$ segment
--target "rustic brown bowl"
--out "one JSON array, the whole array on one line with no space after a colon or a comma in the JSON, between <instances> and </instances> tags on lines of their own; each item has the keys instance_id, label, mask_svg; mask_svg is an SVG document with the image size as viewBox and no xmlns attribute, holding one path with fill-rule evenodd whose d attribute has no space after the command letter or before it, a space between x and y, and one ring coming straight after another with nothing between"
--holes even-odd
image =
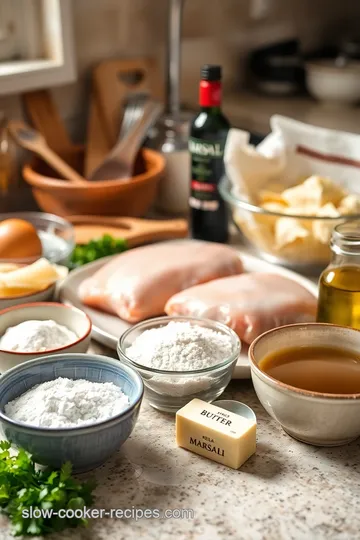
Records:
<instances>
[{"instance_id":1,"label":"rustic brown bowl","mask_svg":"<svg viewBox=\"0 0 360 540\"><path fill-rule=\"evenodd\" d=\"M116 215L136 217L145 215L154 201L159 181L164 170L165 161L161 153L148 149L142 149L142 155L146 170L127 180L89 181L88 185L84 186L74 185L67 181L59 178L57 174L45 163L39 158L34 158L32 162L23 167L23 176L25 180L32 188L33 195L40 208L44 211L62 216L78 214L89 215ZM83 148L79 148L68 160L78 171L82 171L84 152Z\"/></svg>"}]
</instances>

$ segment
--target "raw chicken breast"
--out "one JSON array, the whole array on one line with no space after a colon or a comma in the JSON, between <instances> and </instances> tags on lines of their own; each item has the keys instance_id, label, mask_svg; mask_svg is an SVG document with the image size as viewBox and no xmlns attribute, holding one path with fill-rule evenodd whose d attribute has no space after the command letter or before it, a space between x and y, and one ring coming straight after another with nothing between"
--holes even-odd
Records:
<instances>
[{"instance_id":1,"label":"raw chicken breast","mask_svg":"<svg viewBox=\"0 0 360 540\"><path fill-rule=\"evenodd\" d=\"M229 247L224 245L193 240L181 240L150 245L133 249L115 257L91 277L87 279L80 285L78 293L82 301L89 306L111 313L116 314L121 318L130 322L136 322L154 316L163 314L165 305L168 299L176 293L192 286L218 278L241 273L243 266L235 251Z\"/></svg>"},{"instance_id":2,"label":"raw chicken breast","mask_svg":"<svg viewBox=\"0 0 360 540\"><path fill-rule=\"evenodd\" d=\"M226 324L232 328L244 342L250 344L257 336L270 329L287 324L302 322L310 322L315 320L317 305L315 297L299 284L291 280L275 274L261 273L250 273L215 280L209 283L193 287L174 296L167 302L165 310L168 315L183 315L209 318Z\"/></svg>"}]
</instances>

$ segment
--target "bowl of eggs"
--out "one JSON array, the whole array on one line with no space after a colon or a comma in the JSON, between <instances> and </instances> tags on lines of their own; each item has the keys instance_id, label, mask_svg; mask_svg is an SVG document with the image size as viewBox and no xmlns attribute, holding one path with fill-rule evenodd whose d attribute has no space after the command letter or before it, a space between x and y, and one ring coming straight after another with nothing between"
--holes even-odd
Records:
<instances>
[{"instance_id":1,"label":"bowl of eggs","mask_svg":"<svg viewBox=\"0 0 360 540\"><path fill-rule=\"evenodd\" d=\"M40 302L52 300L55 294L57 283L66 277L68 270L66 266L75 245L73 226L65 220L54 215L31 212L9 214L0 214L0 309L8 308L18 304L33 302Z\"/></svg>"},{"instance_id":2,"label":"bowl of eggs","mask_svg":"<svg viewBox=\"0 0 360 540\"><path fill-rule=\"evenodd\" d=\"M0 263L30 264L41 257L45 257L50 262L58 264L66 264L75 246L75 236L73 226L66 220L55 215L36 212L20 212L18 213L0 213Z\"/></svg>"}]
</instances>

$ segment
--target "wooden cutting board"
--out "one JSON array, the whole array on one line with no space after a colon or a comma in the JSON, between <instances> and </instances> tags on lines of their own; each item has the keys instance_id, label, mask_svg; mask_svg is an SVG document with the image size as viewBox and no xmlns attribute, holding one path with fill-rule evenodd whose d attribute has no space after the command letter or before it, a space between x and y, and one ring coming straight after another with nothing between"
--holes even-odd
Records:
<instances>
[{"instance_id":1,"label":"wooden cutting board","mask_svg":"<svg viewBox=\"0 0 360 540\"><path fill-rule=\"evenodd\" d=\"M75 240L77 244L85 244L92 240L102 237L105 233L117 238L126 239L129 247L133 247L161 240L176 238L185 238L188 234L188 225L186 219L158 220L149 220L137 218L125 217L89 216L71 216L66 218L74 225L75 233Z\"/></svg>"},{"instance_id":2,"label":"wooden cutting board","mask_svg":"<svg viewBox=\"0 0 360 540\"><path fill-rule=\"evenodd\" d=\"M110 148L113 147L117 140L122 119L122 114L124 103L129 94L136 92L143 92L148 93L154 97L161 100L163 96L161 81L161 77L158 72L156 61L146 58L134 59L112 60L104 61L94 68L93 75L94 86L99 104L102 117L102 121L106 134Z\"/></svg>"}]
</instances>

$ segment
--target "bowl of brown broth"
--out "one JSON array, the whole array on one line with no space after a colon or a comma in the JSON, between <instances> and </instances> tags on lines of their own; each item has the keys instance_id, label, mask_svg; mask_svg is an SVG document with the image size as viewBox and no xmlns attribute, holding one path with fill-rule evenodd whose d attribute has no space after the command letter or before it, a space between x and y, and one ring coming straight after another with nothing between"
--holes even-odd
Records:
<instances>
[{"instance_id":1,"label":"bowl of brown broth","mask_svg":"<svg viewBox=\"0 0 360 540\"><path fill-rule=\"evenodd\" d=\"M302 323L277 328L261 335L249 347L249 357L253 384L259 400L270 415L277 420L288 434L303 442L319 446L336 446L348 443L360 436L360 330L324 323Z\"/></svg>"}]
</instances>

